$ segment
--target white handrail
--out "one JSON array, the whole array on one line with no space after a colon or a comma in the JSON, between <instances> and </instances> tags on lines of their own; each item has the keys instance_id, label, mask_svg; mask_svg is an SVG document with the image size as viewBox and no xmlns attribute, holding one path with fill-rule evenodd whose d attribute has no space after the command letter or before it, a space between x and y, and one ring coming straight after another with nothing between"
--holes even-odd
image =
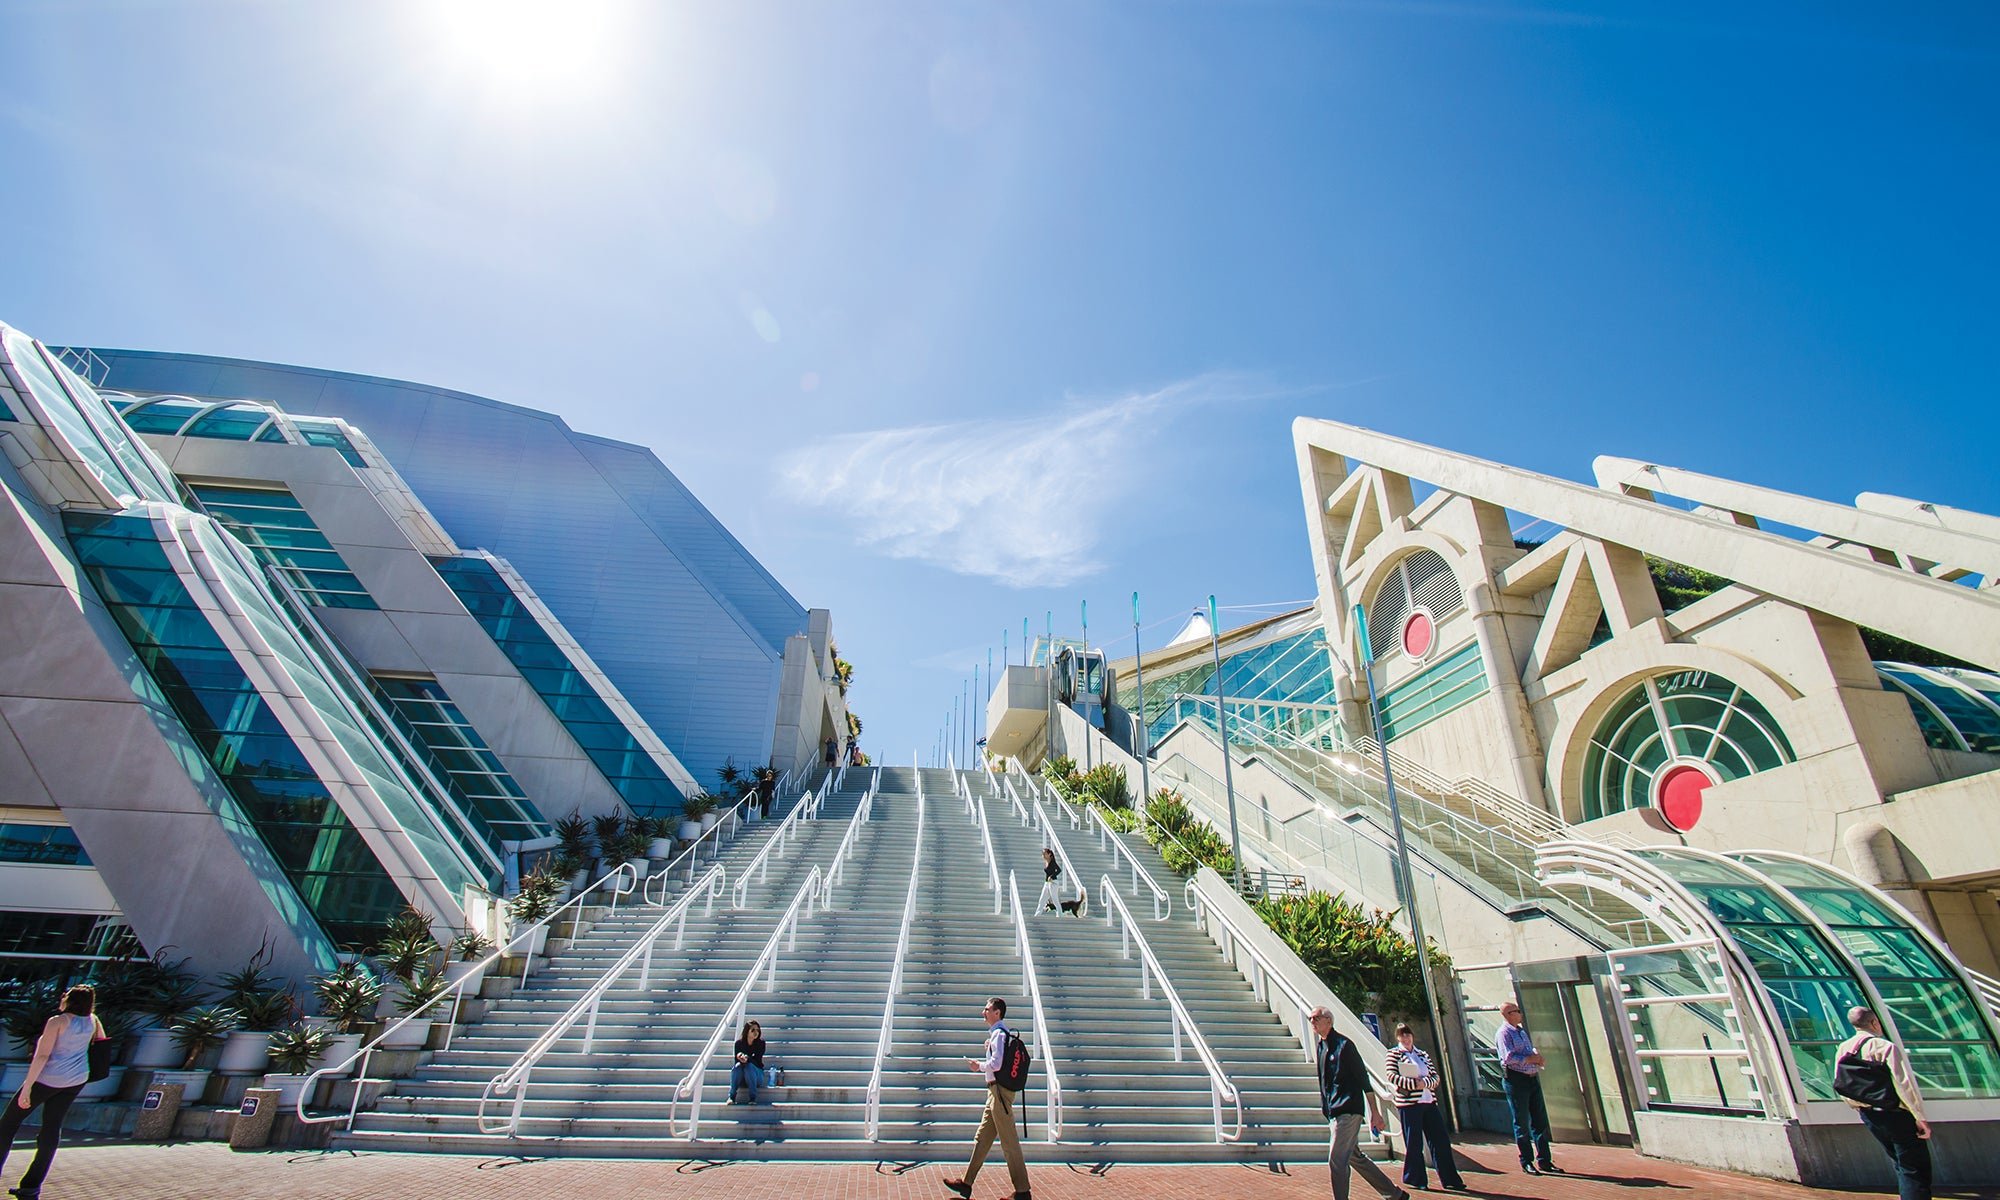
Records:
<instances>
[{"instance_id":1,"label":"white handrail","mask_svg":"<svg viewBox=\"0 0 2000 1200\"><path fill-rule=\"evenodd\" d=\"M1000 889L997 862L984 805L980 804L976 810L976 818L988 867L989 887L994 895L994 913L998 916L1002 911L1002 894Z\"/></svg>"},{"instance_id":2,"label":"white handrail","mask_svg":"<svg viewBox=\"0 0 2000 1200\"><path fill-rule=\"evenodd\" d=\"M1120 927L1123 958L1130 959L1132 947L1136 944L1141 956L1141 992L1144 999L1152 999L1152 982L1156 980L1169 1008L1176 1061L1183 1061L1183 1035L1194 1047L1210 1077L1212 1107L1217 1143L1238 1142L1243 1134L1243 1113L1240 1093L1225 1075L1219 1062L1179 997L1109 876L1101 878L1100 892L1106 899L1106 925L1113 924L1114 913L1123 919ZM1226 1100L1235 1110L1234 1132L1225 1132L1222 1109Z\"/></svg>"},{"instance_id":3,"label":"white handrail","mask_svg":"<svg viewBox=\"0 0 2000 1200\"><path fill-rule=\"evenodd\" d=\"M1297 1007L1302 1048L1308 1061L1317 1062L1315 1042L1316 1037L1311 1028L1310 1016L1314 1005L1274 967L1233 919L1201 901L1199 892L1191 879L1185 896L1200 928L1217 925L1228 935L1229 943L1222 951L1226 958L1240 967L1239 955L1247 955L1254 969L1245 972L1256 996L1268 1004L1268 990L1273 984ZM1370 1087L1384 1100L1393 1102L1394 1094L1385 1081L1370 1071Z\"/></svg>"},{"instance_id":4,"label":"white handrail","mask_svg":"<svg viewBox=\"0 0 2000 1200\"><path fill-rule=\"evenodd\" d=\"M871 1142L879 1139L883 1063L891 1056L896 998L904 991L904 966L908 951L917 902L919 877L923 862L925 802L920 793L917 805L917 833L912 865L875 1055L867 1090L864 1117L864 1137Z\"/></svg>"},{"instance_id":5,"label":"white handrail","mask_svg":"<svg viewBox=\"0 0 2000 1200\"><path fill-rule=\"evenodd\" d=\"M870 789L863 795L837 848L825 871L825 900L821 907L830 907L832 892L835 885L843 879L848 858L857 842L861 828L872 819L872 807L877 792L872 784Z\"/></svg>"},{"instance_id":6,"label":"white handrail","mask_svg":"<svg viewBox=\"0 0 2000 1200\"><path fill-rule=\"evenodd\" d=\"M795 949L797 925L802 917L810 917L824 894L825 876L821 867L815 865L785 911L704 1045L696 1054L691 1068L676 1087L671 1099L668 1119L670 1136L697 1141L707 1065L722 1041L739 1021L760 975L765 976L764 991L774 990L778 951L781 940L787 950ZM680 1103L685 1099L691 1103L685 1134L678 1127Z\"/></svg>"},{"instance_id":7,"label":"white handrail","mask_svg":"<svg viewBox=\"0 0 2000 1200\"><path fill-rule=\"evenodd\" d=\"M1171 911L1171 895L1142 866L1133 850L1110 826L1096 806L1087 806L1088 818L1098 826L1100 850L1108 846L1116 846L1117 856L1124 858L1130 866L1132 893L1136 896L1142 881L1153 894L1155 903L1155 920L1163 920Z\"/></svg>"},{"instance_id":8,"label":"white handrail","mask_svg":"<svg viewBox=\"0 0 2000 1200\"><path fill-rule=\"evenodd\" d=\"M580 916L583 899L602 888L611 898L613 912L618 897L629 895L639 887L637 873L629 864L620 863L603 877L535 923L517 931L478 964L429 1002L382 1029L375 1037L341 1061L311 1072L295 1106L297 1118L304 1124L332 1123L344 1119L338 1114L316 1117L308 1114L304 1105L315 1093L321 1077L343 1074L352 1068L355 1087L344 1127L350 1129L358 1112L365 1083L388 1081L368 1079L367 1068L372 1056L390 1036L442 1003L448 997L452 999L452 1013L445 1037L444 1048L448 1049L468 992L483 983L486 970L508 955L513 948L525 942L529 953L523 954L522 983L527 979L532 962L535 933L552 927L552 922L574 907Z\"/></svg>"},{"instance_id":9,"label":"white handrail","mask_svg":"<svg viewBox=\"0 0 2000 1200\"><path fill-rule=\"evenodd\" d=\"M741 909L748 905L748 888L752 881L762 882L767 876L769 859L774 852L788 852L790 840L796 835L800 821L817 819L825 793L809 792L805 793L758 853L739 873L733 888L731 902L732 908Z\"/></svg>"},{"instance_id":10,"label":"white handrail","mask_svg":"<svg viewBox=\"0 0 2000 1200\"><path fill-rule=\"evenodd\" d=\"M686 859L688 883L692 884L695 878L698 861L696 853L703 843L715 839L710 847L710 862L720 856L722 835L726 823L731 834L742 825L745 808L757 799L754 789L738 799L722 819L699 835L657 871L650 872L641 885L641 899L656 908L667 905L666 882L682 861ZM652 896L653 883L660 880L660 898L656 900Z\"/></svg>"},{"instance_id":11,"label":"white handrail","mask_svg":"<svg viewBox=\"0 0 2000 1200\"><path fill-rule=\"evenodd\" d=\"M581 1020L585 1021L581 1052L588 1054L592 1052L597 1018L604 996L637 962L640 966L637 988L643 991L650 986L650 971L657 942L671 923L675 928L673 950L684 946L686 917L697 897L706 897L705 914L710 916L726 875L725 867L714 863L693 887L668 908L595 983L511 1064L491 1079L483 1089L475 1121L481 1133L513 1136L519 1124L534 1067ZM512 1093L513 1102L504 1118L491 1123L485 1114L490 1100Z\"/></svg>"},{"instance_id":12,"label":"white handrail","mask_svg":"<svg viewBox=\"0 0 2000 1200\"><path fill-rule=\"evenodd\" d=\"M1038 975L1034 964L1015 872L1010 871L1008 881L1017 952L1022 964L1023 989L1030 1001L1035 1033L1047 1076L1044 1124L1046 1142L1055 1143L1060 1140L1063 1122L1063 1103L1059 1069L1052 1032L1046 1018Z\"/></svg>"}]
</instances>

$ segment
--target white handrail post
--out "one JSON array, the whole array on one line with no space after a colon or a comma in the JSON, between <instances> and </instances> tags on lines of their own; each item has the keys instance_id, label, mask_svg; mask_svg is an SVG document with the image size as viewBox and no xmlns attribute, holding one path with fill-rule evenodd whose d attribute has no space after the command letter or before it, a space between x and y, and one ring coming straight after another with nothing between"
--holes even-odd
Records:
<instances>
[{"instance_id":1,"label":"white handrail post","mask_svg":"<svg viewBox=\"0 0 2000 1200\"><path fill-rule=\"evenodd\" d=\"M594 1033L600 1006L597 1001L593 1001L590 1006L583 1041L583 1052L587 1054L592 1051L594 1040Z\"/></svg>"}]
</instances>

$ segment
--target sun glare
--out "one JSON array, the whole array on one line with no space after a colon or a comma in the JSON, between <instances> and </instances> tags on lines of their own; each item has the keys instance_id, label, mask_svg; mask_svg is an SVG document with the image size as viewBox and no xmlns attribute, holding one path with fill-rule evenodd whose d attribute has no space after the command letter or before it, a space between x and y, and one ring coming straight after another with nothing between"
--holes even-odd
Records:
<instances>
[{"instance_id":1,"label":"sun glare","mask_svg":"<svg viewBox=\"0 0 2000 1200\"><path fill-rule=\"evenodd\" d=\"M621 26L629 24L629 6L613 0L429 0L425 6L427 35L440 68L467 83L497 95L539 100L595 91L610 69Z\"/></svg>"}]
</instances>

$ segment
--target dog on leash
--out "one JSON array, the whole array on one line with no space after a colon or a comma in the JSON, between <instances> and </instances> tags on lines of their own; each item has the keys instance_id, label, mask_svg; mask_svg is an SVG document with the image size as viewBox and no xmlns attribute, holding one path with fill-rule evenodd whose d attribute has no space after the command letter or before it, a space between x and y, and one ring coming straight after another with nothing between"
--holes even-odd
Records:
<instances>
[{"instance_id":1,"label":"dog on leash","mask_svg":"<svg viewBox=\"0 0 2000 1200\"><path fill-rule=\"evenodd\" d=\"M1087 891L1074 900L1064 901L1060 905L1062 912L1080 918L1087 915L1088 901Z\"/></svg>"}]
</instances>

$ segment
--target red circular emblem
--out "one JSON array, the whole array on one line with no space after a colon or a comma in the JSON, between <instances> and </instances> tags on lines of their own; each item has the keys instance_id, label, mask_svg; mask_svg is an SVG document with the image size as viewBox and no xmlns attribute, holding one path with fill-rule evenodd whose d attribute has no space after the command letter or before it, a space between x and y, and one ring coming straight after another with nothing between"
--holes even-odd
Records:
<instances>
[{"instance_id":1,"label":"red circular emblem","mask_svg":"<svg viewBox=\"0 0 2000 1200\"><path fill-rule=\"evenodd\" d=\"M1430 652L1434 637L1434 628L1432 620L1428 613L1417 611L1408 616L1402 630L1402 643L1405 653L1412 658L1421 659Z\"/></svg>"},{"instance_id":2,"label":"red circular emblem","mask_svg":"<svg viewBox=\"0 0 2000 1200\"><path fill-rule=\"evenodd\" d=\"M1660 814L1671 827L1680 832L1687 832L1697 824L1703 813L1703 794L1714 782L1705 772L1694 766L1683 764L1671 767L1661 775L1656 786L1656 802Z\"/></svg>"}]
</instances>

